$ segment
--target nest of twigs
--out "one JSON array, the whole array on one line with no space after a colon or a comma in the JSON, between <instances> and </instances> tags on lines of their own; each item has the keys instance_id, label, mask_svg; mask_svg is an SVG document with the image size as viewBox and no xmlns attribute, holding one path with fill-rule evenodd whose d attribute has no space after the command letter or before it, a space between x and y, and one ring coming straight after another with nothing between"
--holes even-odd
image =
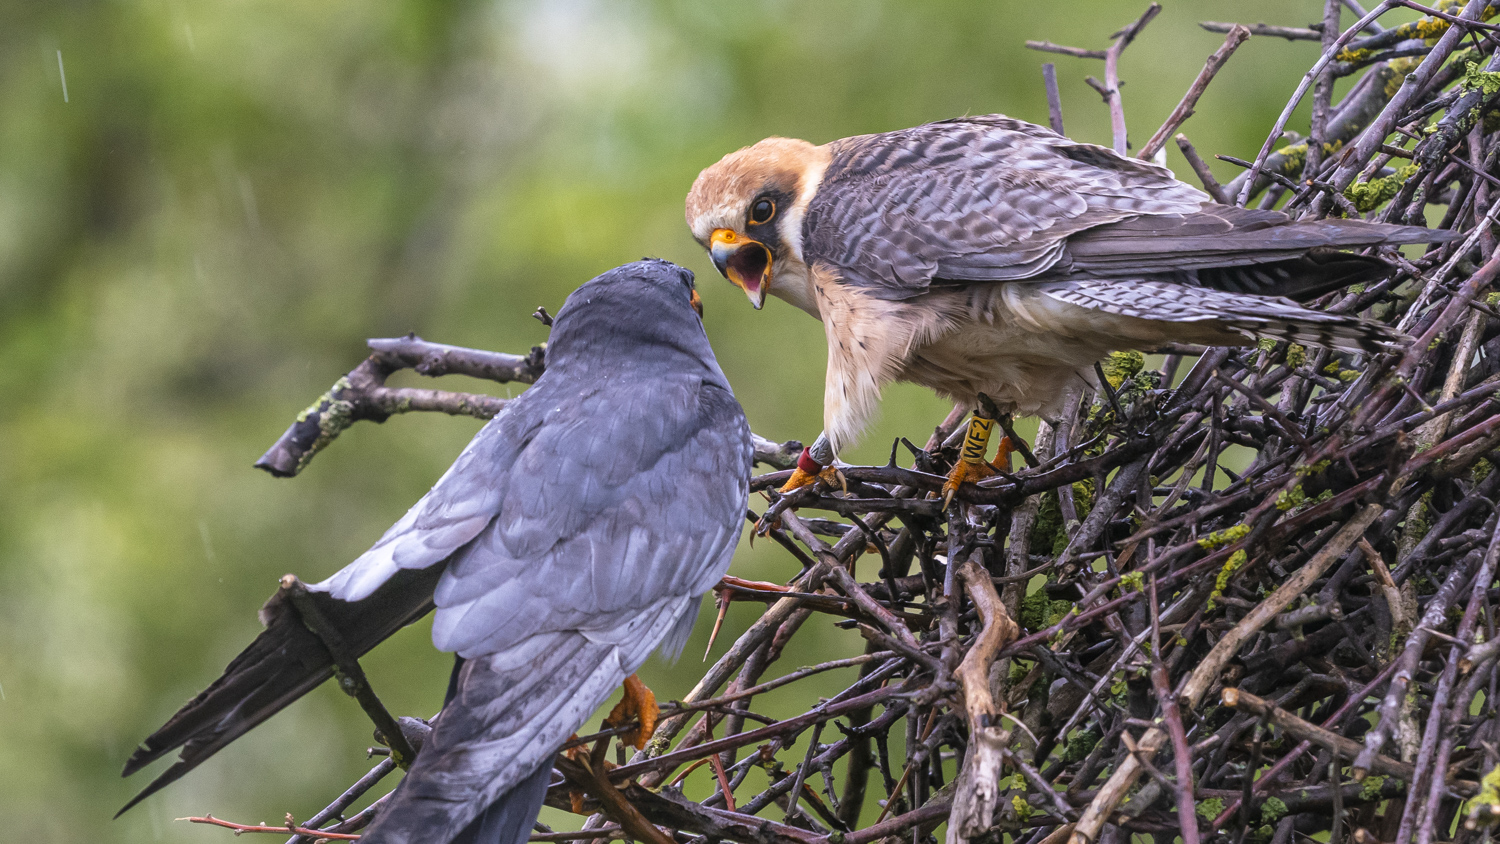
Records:
<instances>
[{"instance_id":1,"label":"nest of twigs","mask_svg":"<svg viewBox=\"0 0 1500 844\"><path fill-rule=\"evenodd\" d=\"M1475 841L1488 836L1500 810L1500 718L1496 717L1497 494L1500 490L1500 320L1491 291L1497 270L1500 32L1485 1L1442 3L1416 23L1380 28L1379 14L1412 2L1385 2L1341 33L1338 0L1328 0L1324 29L1260 28L1266 35L1320 40L1324 49L1258 157L1234 183L1217 185L1185 137L1175 137L1209 191L1229 202L1450 229L1460 237L1426 251L1382 252L1398 269L1383 282L1329 296L1321 306L1390 323L1416 339L1405 351L1367 358L1273 343L1245 349L1172 349L1154 370L1128 354L1110 360L1106 395L1084 395L1056 428L1044 424L1018 472L963 488L946 512L936 494L957 453L955 412L922 448L910 443L885 466L844 467L845 487L812 486L769 504L762 514L801 571L785 590L729 580L722 595L766 601L767 609L664 717L646 751L603 776L610 799L560 773L550 803L594 814L583 833L540 831L533 840L636 838L802 844L922 843L946 822L948 838L1049 844L1149 833L1158 841L1243 840ZM291 475L350 422L417 408L491 416L501 403L488 397L384 388L385 376L402 367L530 382L545 366L541 352L519 357L434 346L413 337L386 341L266 454L263 467ZM857 682L792 719L746 724L756 695L830 668L858 665ZM859 627L869 647L839 662L790 670L776 664L787 641L833 622ZM1104 93L1124 148L1116 59L1155 7L1102 50L1030 45L1105 63ZM1218 67L1250 32L1220 25L1230 36L1144 154L1153 155L1189 114ZM379 807L345 819L341 812L393 766L388 761L303 828L352 835ZM711 763L719 788L701 804L664 785L696 762ZM755 478L753 490L772 491L783 482L798 445L762 443L757 456L779 470ZM1303 95L1314 98L1310 140L1274 148ZM858 555L879 557L879 575L865 583L851 573ZM753 794L741 787L753 767L770 771L770 787ZM1360 76L1342 102L1331 101L1334 76Z\"/></svg>"}]
</instances>

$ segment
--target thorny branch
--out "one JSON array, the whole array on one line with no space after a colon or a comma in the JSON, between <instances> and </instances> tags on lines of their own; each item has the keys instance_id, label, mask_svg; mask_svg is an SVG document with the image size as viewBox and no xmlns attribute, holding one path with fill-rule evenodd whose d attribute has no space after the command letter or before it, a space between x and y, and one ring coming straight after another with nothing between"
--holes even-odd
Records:
<instances>
[{"instance_id":1,"label":"thorny branch","mask_svg":"<svg viewBox=\"0 0 1500 844\"><path fill-rule=\"evenodd\" d=\"M634 808L637 837L772 844L925 844L952 815L949 837L1026 844L1124 842L1129 836L1278 844L1335 836L1373 844L1480 843L1500 817L1494 782L1500 778L1500 655L1496 452L1500 447L1500 327L1495 286L1500 144L1500 62L1489 0L1383 1L1367 12L1352 0L1307 4L1318 30L1249 25L1249 33L1294 39L1311 67L1246 171L1222 190L1185 135L1174 139L1210 193L1312 216L1334 213L1450 229L1461 237L1427 250L1383 251L1395 267L1387 280L1327 296L1323 306L1396 325L1420 340L1401 352L1370 357L1273 344L1234 350L1171 349L1158 369L1121 354L1106 367L1114 400L1084 395L1032 443L1036 465L959 490L949 511L936 500L963 413L950 414L922 447L906 442L885 466L844 466L847 489L817 485L778 499L785 471L756 477L772 539L789 552L788 592L730 583L723 592L769 602L679 703L667 705L648 748L617 768L590 757L594 793ZM436 345L411 337L371 342L373 354L310 408L257 465L290 476L354 421L423 409L490 417L500 398L385 387L399 368L529 383L545 370L544 348L519 357ZM832 625L854 626L867 640L866 653L785 671L779 664L789 642ZM1121 51L1157 11L1155 5L1103 50L1034 43L1052 53L1104 60L1115 148L1126 148L1119 85ZM344 815L395 764L387 760L298 830L352 835L380 808ZM1192 112L1226 108L1203 92L1243 29L1207 24L1232 36L1141 153L1152 155ZM1299 102L1317 86L1310 138L1277 148ZM534 840L610 840L631 834L599 816L582 833L539 832ZM806 678L847 670L844 690L815 701ZM788 469L799 445L759 442L758 459ZM792 718L763 718L760 701L772 694L799 703ZM557 775L549 805L571 808L570 784ZM1050 123L1063 123L1053 72L1047 73ZM1424 13L1417 21L1380 20L1395 8ZM1337 102L1331 78L1359 76ZM1178 372L1183 353L1203 355L1185 377ZM580 739L598 748L614 739L605 732ZM1343 6L1358 19L1338 32Z\"/></svg>"}]
</instances>

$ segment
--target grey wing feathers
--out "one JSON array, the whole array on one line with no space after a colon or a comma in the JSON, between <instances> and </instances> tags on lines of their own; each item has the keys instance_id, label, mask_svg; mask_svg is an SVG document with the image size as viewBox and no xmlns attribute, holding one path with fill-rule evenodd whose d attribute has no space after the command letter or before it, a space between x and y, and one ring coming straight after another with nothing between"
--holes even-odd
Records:
<instances>
[{"instance_id":1,"label":"grey wing feathers","mask_svg":"<svg viewBox=\"0 0 1500 844\"><path fill-rule=\"evenodd\" d=\"M428 742L382 816L366 835L369 842L447 841L547 763L566 738L658 647L680 648L703 593L728 569L748 495L751 442L741 410L724 387L697 382L608 395L614 415L586 414L598 427L583 441L563 423L545 426L518 460L504 513L455 556L436 592L435 644L469 658L460 673L457 698L444 709ZM563 502L586 499L595 503L583 521ZM531 453L548 457L534 466L527 464Z\"/></svg>"},{"instance_id":2,"label":"grey wing feathers","mask_svg":"<svg viewBox=\"0 0 1500 844\"><path fill-rule=\"evenodd\" d=\"M541 415L531 409L547 400L549 387L544 383L507 407L484 427L435 486L366 553L323 583L307 586L321 611L341 633L356 657L433 609L433 593L448 557L491 522L499 508L498 489L480 480L504 474L496 470L510 463L531 436ZM266 630L227 666L222 676L180 710L130 757L122 774L127 776L181 746L180 759L135 797L121 812L187 773L210 756L333 675L332 657L278 592L259 613Z\"/></svg>"},{"instance_id":3,"label":"grey wing feathers","mask_svg":"<svg viewBox=\"0 0 1500 844\"><path fill-rule=\"evenodd\" d=\"M566 739L634 671L623 662L627 651L612 643L598 642L576 631L540 635L502 652L466 661L460 673L459 696L445 708L417 759L366 836L368 844L423 844L448 841L515 787L544 768L550 771L550 761ZM640 617L651 625L633 625L644 640L660 639L678 616L655 605ZM697 612L697 601L677 610Z\"/></svg>"},{"instance_id":4,"label":"grey wing feathers","mask_svg":"<svg viewBox=\"0 0 1500 844\"><path fill-rule=\"evenodd\" d=\"M662 596L700 595L720 579L738 535L748 493L750 450L748 429L731 393L715 385L686 380L659 384L647 393L622 389L598 396L605 408L585 409L578 426L560 422L543 427L519 458L508 479L508 507L475 540L456 555L438 588L434 640L438 647L469 657L542 632L573 629L608 630Z\"/></svg>"},{"instance_id":5,"label":"grey wing feathers","mask_svg":"<svg viewBox=\"0 0 1500 844\"><path fill-rule=\"evenodd\" d=\"M480 533L498 514L504 493L503 468L511 465L533 436L543 417L536 407L544 404L551 383L537 385L534 399L512 402L486 424L432 488L366 552L326 580L309 586L309 590L326 592L339 600L356 601L363 599L401 569L420 569L439 563Z\"/></svg>"},{"instance_id":6,"label":"grey wing feathers","mask_svg":"<svg viewBox=\"0 0 1500 844\"><path fill-rule=\"evenodd\" d=\"M1055 264L1067 237L1080 231L1142 214L1191 213L1208 199L1205 194L1175 179L1166 168L1118 156L1103 148L1069 140L1040 127L995 115L929 124L898 132L842 140L804 219L804 250L866 281L874 295L897 299L922 293L933 278L999 281L1031 277Z\"/></svg>"},{"instance_id":7,"label":"grey wing feathers","mask_svg":"<svg viewBox=\"0 0 1500 844\"><path fill-rule=\"evenodd\" d=\"M1256 297L1148 280L1123 283L1119 280L1080 279L1063 282L1040 282L1037 287L1051 297L1070 304L1119 315L1162 322L1205 323L1252 338L1268 338L1352 352L1374 352L1403 344L1405 336L1382 324L1347 316L1308 309L1280 297Z\"/></svg>"},{"instance_id":8,"label":"grey wing feathers","mask_svg":"<svg viewBox=\"0 0 1500 844\"><path fill-rule=\"evenodd\" d=\"M930 285L1082 276L1127 281L1158 276L1160 281L1242 292L1307 298L1387 269L1375 259L1353 257L1296 264L1311 251L1447 240L1450 233L1352 220L1294 221L1281 212L1219 206L1163 168L1059 136L1041 127L995 115L939 122L896 132L837 141L834 157L804 218L804 251L838 266L844 279L881 298L906 298L924 293ZM1258 273L1225 268L1279 265Z\"/></svg>"}]
</instances>

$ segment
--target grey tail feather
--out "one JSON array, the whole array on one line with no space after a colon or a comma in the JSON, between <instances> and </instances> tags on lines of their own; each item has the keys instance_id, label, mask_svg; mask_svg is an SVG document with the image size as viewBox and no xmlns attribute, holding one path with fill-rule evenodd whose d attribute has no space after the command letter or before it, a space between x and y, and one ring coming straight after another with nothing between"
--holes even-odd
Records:
<instances>
[{"instance_id":1,"label":"grey tail feather","mask_svg":"<svg viewBox=\"0 0 1500 844\"><path fill-rule=\"evenodd\" d=\"M181 746L180 757L120 810L116 817L165 786L178 779L225 746L332 676L334 661L321 641L304 625L281 591L268 600L261 617L268 627L226 669L220 678L187 704L137 748L124 767L126 777ZM432 592L446 565L438 564L422 570L403 569L368 597L358 602L343 602L321 592L308 593L327 618L341 631L352 654L360 656L404 626L419 619L433 608Z\"/></svg>"},{"instance_id":2,"label":"grey tail feather","mask_svg":"<svg viewBox=\"0 0 1500 844\"><path fill-rule=\"evenodd\" d=\"M543 764L537 770L504 793L452 839L452 844L524 844L528 839L544 801L552 775L551 764Z\"/></svg>"}]
</instances>

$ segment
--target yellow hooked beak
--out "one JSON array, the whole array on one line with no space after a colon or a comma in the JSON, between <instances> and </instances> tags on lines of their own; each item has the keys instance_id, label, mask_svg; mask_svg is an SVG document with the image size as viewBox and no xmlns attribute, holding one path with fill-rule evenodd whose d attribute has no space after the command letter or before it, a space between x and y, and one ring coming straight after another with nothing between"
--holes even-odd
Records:
<instances>
[{"instance_id":1,"label":"yellow hooked beak","mask_svg":"<svg viewBox=\"0 0 1500 844\"><path fill-rule=\"evenodd\" d=\"M770 250L761 243L729 229L715 229L710 238L710 256L716 268L729 280L745 292L754 308L762 309L772 276L772 256Z\"/></svg>"}]
</instances>

